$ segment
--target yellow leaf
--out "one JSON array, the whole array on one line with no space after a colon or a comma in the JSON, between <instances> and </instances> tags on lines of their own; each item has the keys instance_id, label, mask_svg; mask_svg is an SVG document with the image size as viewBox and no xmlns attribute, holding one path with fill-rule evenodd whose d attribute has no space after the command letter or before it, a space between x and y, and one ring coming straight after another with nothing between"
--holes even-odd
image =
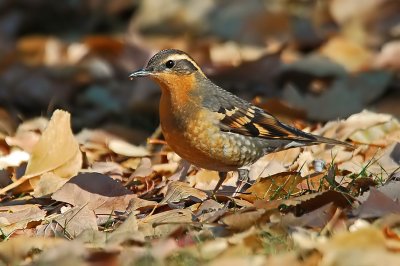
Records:
<instances>
[{"instance_id":1,"label":"yellow leaf","mask_svg":"<svg viewBox=\"0 0 400 266\"><path fill-rule=\"evenodd\" d=\"M65 178L69 178L77 174L82 164L82 156L79 149L79 145L72 132L70 125L70 113L60 110L56 110L53 115L48 125L37 144L34 147L25 173L25 177L28 178L32 187L36 186L40 178L31 179L35 177L51 171L58 176Z\"/></svg>"}]
</instances>

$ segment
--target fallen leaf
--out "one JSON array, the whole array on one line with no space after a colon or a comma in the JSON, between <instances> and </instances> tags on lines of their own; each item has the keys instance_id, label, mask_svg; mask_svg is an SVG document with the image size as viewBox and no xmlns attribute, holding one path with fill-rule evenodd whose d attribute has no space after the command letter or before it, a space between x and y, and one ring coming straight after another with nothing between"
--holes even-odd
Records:
<instances>
[{"instance_id":1,"label":"fallen leaf","mask_svg":"<svg viewBox=\"0 0 400 266\"><path fill-rule=\"evenodd\" d=\"M249 188L244 192L250 194L248 195L242 194L240 197L251 202L257 199L275 199L288 196L299 192L297 185L302 181L302 177L296 172L283 172L268 177L262 178L255 183Z\"/></svg>"},{"instance_id":2,"label":"fallen leaf","mask_svg":"<svg viewBox=\"0 0 400 266\"><path fill-rule=\"evenodd\" d=\"M270 154L261 158L256 162L250 166L249 171L249 178L251 181L255 180L287 171L287 169L284 164L284 162L280 161L280 160L270 156L272 154Z\"/></svg>"},{"instance_id":3,"label":"fallen leaf","mask_svg":"<svg viewBox=\"0 0 400 266\"><path fill-rule=\"evenodd\" d=\"M54 192L63 186L68 180L65 178L60 177L52 172L47 172L49 173L44 173L40 178L34 189L33 194L36 197L40 197L52 194Z\"/></svg>"},{"instance_id":4,"label":"fallen leaf","mask_svg":"<svg viewBox=\"0 0 400 266\"><path fill-rule=\"evenodd\" d=\"M138 220L139 231L143 233L145 237L159 237L167 235L171 233L181 226L186 226L190 223L192 223L192 212L187 209L172 209L174 210L167 211L152 215L146 217Z\"/></svg>"},{"instance_id":5,"label":"fallen leaf","mask_svg":"<svg viewBox=\"0 0 400 266\"><path fill-rule=\"evenodd\" d=\"M164 198L160 203L160 204L169 203L173 203L178 202L182 200L190 198L196 201L203 201L209 197L206 193L195 188L190 187L187 183L182 182L178 181L173 181L168 184L166 194Z\"/></svg>"},{"instance_id":6,"label":"fallen leaf","mask_svg":"<svg viewBox=\"0 0 400 266\"><path fill-rule=\"evenodd\" d=\"M148 156L151 154L149 152L146 148L138 146L133 145L125 141L118 139L111 139L108 143L108 148L115 153L121 155L129 157L143 157Z\"/></svg>"},{"instance_id":7,"label":"fallen leaf","mask_svg":"<svg viewBox=\"0 0 400 266\"><path fill-rule=\"evenodd\" d=\"M188 179L190 186L195 187L202 190L210 190L214 189L219 179L218 172L204 169L200 169L195 175L188 176Z\"/></svg>"},{"instance_id":8,"label":"fallen leaf","mask_svg":"<svg viewBox=\"0 0 400 266\"><path fill-rule=\"evenodd\" d=\"M206 242L196 248L201 258L203 258L207 260L211 260L215 258L230 247L227 239L223 238L218 238L211 241Z\"/></svg>"},{"instance_id":9,"label":"fallen leaf","mask_svg":"<svg viewBox=\"0 0 400 266\"><path fill-rule=\"evenodd\" d=\"M12 238L7 241L0 242L0 257L2 262L6 265L20 265L26 257L28 257L33 250L39 250L43 251L52 248L56 248L62 245L67 242L65 239L59 238L44 238L34 237L20 237Z\"/></svg>"},{"instance_id":10,"label":"fallen leaf","mask_svg":"<svg viewBox=\"0 0 400 266\"><path fill-rule=\"evenodd\" d=\"M124 242L130 241L134 241L137 243L143 243L145 242L145 238L141 231L139 231L139 227L137 218L136 217L136 213L131 213L125 221L115 230L107 237L107 243L109 246L114 245L119 245L123 243Z\"/></svg>"},{"instance_id":11,"label":"fallen leaf","mask_svg":"<svg viewBox=\"0 0 400 266\"><path fill-rule=\"evenodd\" d=\"M241 256L229 257L228 256L220 258L217 258L207 265L214 266L255 266L270 265L274 265L272 264L266 264L266 260L267 258L261 255L245 255Z\"/></svg>"},{"instance_id":12,"label":"fallen leaf","mask_svg":"<svg viewBox=\"0 0 400 266\"><path fill-rule=\"evenodd\" d=\"M87 252L83 243L76 241L69 241L50 247L42 252L39 257L34 260L35 265L56 265L61 266L80 265L84 265L85 263L84 259Z\"/></svg>"},{"instance_id":13,"label":"fallen leaf","mask_svg":"<svg viewBox=\"0 0 400 266\"><path fill-rule=\"evenodd\" d=\"M252 210L246 211L246 210L226 216L221 219L222 222L228 226L228 228L232 229L233 230L242 231L250 228L251 226L256 225L257 222L262 216L265 212L266 211L262 209L258 209L256 210Z\"/></svg>"},{"instance_id":14,"label":"fallen leaf","mask_svg":"<svg viewBox=\"0 0 400 266\"><path fill-rule=\"evenodd\" d=\"M97 231L98 229L96 220L96 216L93 210L89 209L88 206L82 205L84 206L76 206L55 218L54 221L58 223L64 230L68 235L67 237L71 237L74 238L78 235L85 230L92 230Z\"/></svg>"},{"instance_id":15,"label":"fallen leaf","mask_svg":"<svg viewBox=\"0 0 400 266\"><path fill-rule=\"evenodd\" d=\"M331 202L310 212L308 212L298 217L291 213L284 215L281 222L284 226L299 227L312 228L317 229L321 229L325 227L332 217L336 211L337 207L333 202Z\"/></svg>"},{"instance_id":16,"label":"fallen leaf","mask_svg":"<svg viewBox=\"0 0 400 266\"><path fill-rule=\"evenodd\" d=\"M326 191L304 195L288 199L281 202L280 209L283 212L292 212L296 215L301 215L317 209L325 205L330 203L334 203L336 207L345 208L351 206L354 199L349 195L332 190L328 190Z\"/></svg>"},{"instance_id":17,"label":"fallen leaf","mask_svg":"<svg viewBox=\"0 0 400 266\"><path fill-rule=\"evenodd\" d=\"M132 211L133 211L144 208L149 209L153 209L158 203L159 202L146 200L139 198L132 198L129 203L127 209L127 210Z\"/></svg>"},{"instance_id":18,"label":"fallen leaf","mask_svg":"<svg viewBox=\"0 0 400 266\"><path fill-rule=\"evenodd\" d=\"M203 201L200 205L195 211L194 213L197 219L201 222L205 222L205 221L209 222L213 222L215 217L216 219L226 211L218 212L223 209L224 205L214 200L210 199L207 200Z\"/></svg>"},{"instance_id":19,"label":"fallen leaf","mask_svg":"<svg viewBox=\"0 0 400 266\"><path fill-rule=\"evenodd\" d=\"M303 190L314 191L320 191L329 188L329 182L324 178L325 174L324 172L320 173L316 173L306 177L299 185L298 188Z\"/></svg>"},{"instance_id":20,"label":"fallen leaf","mask_svg":"<svg viewBox=\"0 0 400 266\"><path fill-rule=\"evenodd\" d=\"M137 196L127 189L119 182L114 180L110 177L99 173L82 173L72 178L52 195L52 199L59 201L68 203L74 206L86 206L89 210L93 210L97 214L110 214L115 211L125 211L128 206L130 200L137 197Z\"/></svg>"},{"instance_id":21,"label":"fallen leaf","mask_svg":"<svg viewBox=\"0 0 400 266\"><path fill-rule=\"evenodd\" d=\"M374 187L370 187L370 191L368 197L358 208L353 211L354 215L360 218L372 218L381 217L387 214L396 213L400 213L400 204L384 194Z\"/></svg>"},{"instance_id":22,"label":"fallen leaf","mask_svg":"<svg viewBox=\"0 0 400 266\"><path fill-rule=\"evenodd\" d=\"M43 210L36 205L28 204L24 204L26 205L6 206L0 207L0 230L2 235L7 236L16 230L21 229L25 229L30 222L43 220L47 212Z\"/></svg>"},{"instance_id":23,"label":"fallen leaf","mask_svg":"<svg viewBox=\"0 0 400 266\"><path fill-rule=\"evenodd\" d=\"M56 110L53 115L52 118L43 133L39 141L35 146L33 150L25 172L25 175L10 185L0 190L0 194L3 194L8 191L22 185L24 186L24 190L28 190L35 187L39 180L41 174L52 171L55 174L64 178L69 178L76 174L81 169L82 163L82 155L80 151L79 146L73 135L70 125L70 117L69 113L60 110ZM30 188L26 186L25 181L29 180Z\"/></svg>"},{"instance_id":24,"label":"fallen leaf","mask_svg":"<svg viewBox=\"0 0 400 266\"><path fill-rule=\"evenodd\" d=\"M400 200L400 181L392 180L381 186L376 188L379 191L394 201L397 202ZM368 191L357 197L357 200L361 202L365 202L369 196L369 195L371 191Z\"/></svg>"},{"instance_id":25,"label":"fallen leaf","mask_svg":"<svg viewBox=\"0 0 400 266\"><path fill-rule=\"evenodd\" d=\"M362 164L363 168L362 170L371 175L375 178L383 181L387 180L390 176L394 174L400 170L400 143L394 143L382 150L379 150L371 159L366 161Z\"/></svg>"},{"instance_id":26,"label":"fallen leaf","mask_svg":"<svg viewBox=\"0 0 400 266\"><path fill-rule=\"evenodd\" d=\"M320 266L321 265L382 265L393 266L397 265L400 260L400 254L392 251L400 248L400 241L394 241L385 238L383 231L374 227L370 226L351 232L346 232L335 235L330 240L325 243L317 245L316 248L323 254Z\"/></svg>"},{"instance_id":27,"label":"fallen leaf","mask_svg":"<svg viewBox=\"0 0 400 266\"><path fill-rule=\"evenodd\" d=\"M400 124L397 119L392 117L390 120L384 123L379 123L364 129L358 130L350 135L349 138L353 141L357 143L377 145L383 146L388 144L386 138L389 133L396 131L400 131Z\"/></svg>"},{"instance_id":28,"label":"fallen leaf","mask_svg":"<svg viewBox=\"0 0 400 266\"><path fill-rule=\"evenodd\" d=\"M369 130L367 129L377 125L381 125L386 123L390 123L390 121L394 119L391 115L385 114L380 114L365 110L359 113L353 114L349 117L343 122L339 123L339 127L340 128L336 129L338 138L341 139L346 139L360 131ZM331 122L329 126L328 124L324 127L328 127L332 125ZM325 131L322 128L321 131Z\"/></svg>"},{"instance_id":29,"label":"fallen leaf","mask_svg":"<svg viewBox=\"0 0 400 266\"><path fill-rule=\"evenodd\" d=\"M56 110L53 114L47 127L43 133L39 141L35 146L32 152L31 157L26 170L25 176L33 177L51 171L60 176L65 178L69 178L76 174L81 167L82 159L78 144L72 132L70 124L70 114L61 110Z\"/></svg>"},{"instance_id":30,"label":"fallen leaf","mask_svg":"<svg viewBox=\"0 0 400 266\"><path fill-rule=\"evenodd\" d=\"M142 158L139 164L135 170L132 174L132 176L137 177L144 177L148 176L153 172L151 160L148 158Z\"/></svg>"}]
</instances>

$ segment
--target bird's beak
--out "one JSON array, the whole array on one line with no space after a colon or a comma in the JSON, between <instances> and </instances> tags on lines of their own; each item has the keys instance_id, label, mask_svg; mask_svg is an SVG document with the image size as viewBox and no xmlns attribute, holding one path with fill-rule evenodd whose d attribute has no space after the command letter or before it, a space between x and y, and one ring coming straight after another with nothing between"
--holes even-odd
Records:
<instances>
[{"instance_id":1,"label":"bird's beak","mask_svg":"<svg viewBox=\"0 0 400 266\"><path fill-rule=\"evenodd\" d=\"M138 70L130 74L129 77L131 80L135 78L136 77L145 77L153 74L149 71L145 69L141 69L139 70Z\"/></svg>"}]
</instances>

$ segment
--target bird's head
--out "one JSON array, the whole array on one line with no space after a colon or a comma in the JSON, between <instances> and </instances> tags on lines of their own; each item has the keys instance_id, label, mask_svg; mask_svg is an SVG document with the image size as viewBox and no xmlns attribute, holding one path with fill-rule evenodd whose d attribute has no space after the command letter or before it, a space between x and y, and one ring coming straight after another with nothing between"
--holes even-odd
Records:
<instances>
[{"instance_id":1,"label":"bird's head","mask_svg":"<svg viewBox=\"0 0 400 266\"><path fill-rule=\"evenodd\" d=\"M205 76L197 64L189 55L182 51L174 49L167 49L159 52L150 59L145 68L141 69L130 74L130 78L132 79L136 77L150 77L159 83L163 89L166 88L167 90L191 87L190 83L196 82L196 77ZM186 82L186 85L182 84Z\"/></svg>"}]
</instances>

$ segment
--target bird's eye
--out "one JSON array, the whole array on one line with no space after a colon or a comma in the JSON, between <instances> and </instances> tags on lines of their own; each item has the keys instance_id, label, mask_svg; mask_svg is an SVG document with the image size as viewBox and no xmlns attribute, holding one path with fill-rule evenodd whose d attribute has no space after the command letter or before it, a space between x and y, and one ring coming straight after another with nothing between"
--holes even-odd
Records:
<instances>
[{"instance_id":1,"label":"bird's eye","mask_svg":"<svg viewBox=\"0 0 400 266\"><path fill-rule=\"evenodd\" d=\"M168 60L165 65L167 68L171 68L174 67L175 63L173 60Z\"/></svg>"}]
</instances>

